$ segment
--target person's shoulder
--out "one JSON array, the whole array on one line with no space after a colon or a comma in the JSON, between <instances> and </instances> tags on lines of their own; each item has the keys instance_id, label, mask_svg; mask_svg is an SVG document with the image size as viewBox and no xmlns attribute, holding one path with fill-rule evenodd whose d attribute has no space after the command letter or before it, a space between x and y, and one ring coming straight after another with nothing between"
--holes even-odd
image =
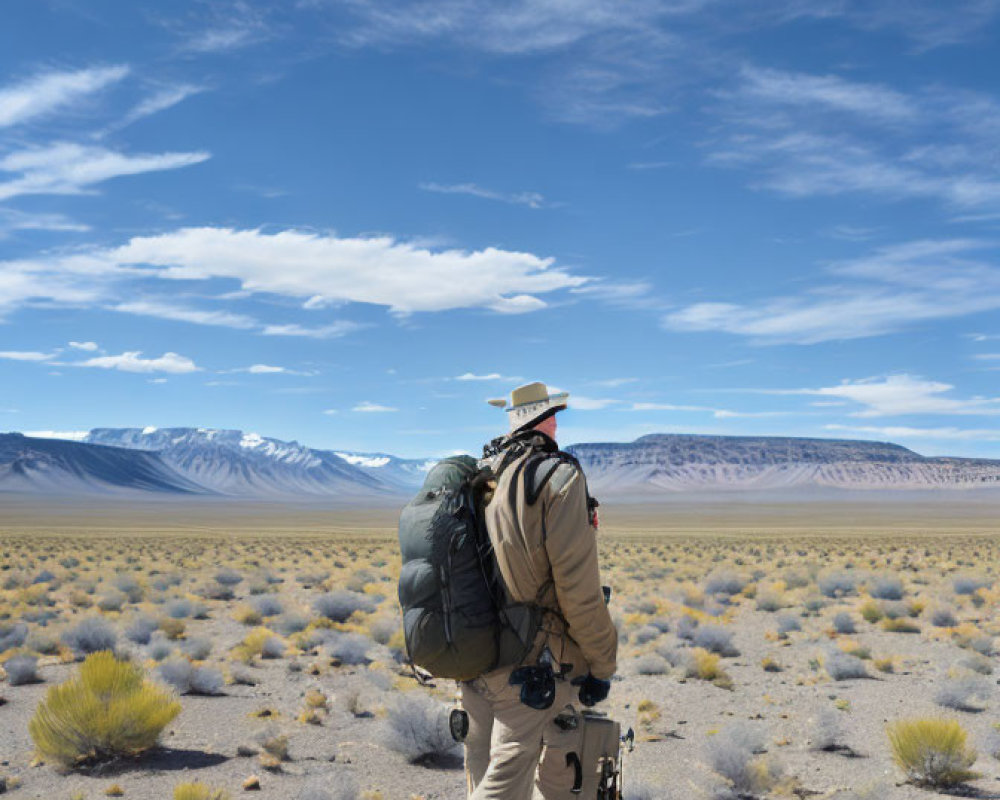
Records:
<instances>
[{"instance_id":1,"label":"person's shoulder","mask_svg":"<svg viewBox=\"0 0 1000 800\"><path fill-rule=\"evenodd\" d=\"M528 498L537 498L544 492L551 494L558 494L566 490L575 479L583 473L577 458L564 451L558 450L535 454L525 464L525 479Z\"/></svg>"}]
</instances>

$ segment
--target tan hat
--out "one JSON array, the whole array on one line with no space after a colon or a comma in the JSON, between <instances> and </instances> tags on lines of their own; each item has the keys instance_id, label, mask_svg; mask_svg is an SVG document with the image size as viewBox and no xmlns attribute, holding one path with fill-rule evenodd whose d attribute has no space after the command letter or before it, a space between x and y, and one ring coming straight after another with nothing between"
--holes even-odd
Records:
<instances>
[{"instance_id":1,"label":"tan hat","mask_svg":"<svg viewBox=\"0 0 1000 800\"><path fill-rule=\"evenodd\" d=\"M565 392L550 394L545 384L540 382L534 382L516 388L511 394L510 405L506 410L508 414L511 433L530 427L545 418L567 407L569 394ZM502 398L487 401L495 407L502 408L507 407L507 401Z\"/></svg>"}]
</instances>

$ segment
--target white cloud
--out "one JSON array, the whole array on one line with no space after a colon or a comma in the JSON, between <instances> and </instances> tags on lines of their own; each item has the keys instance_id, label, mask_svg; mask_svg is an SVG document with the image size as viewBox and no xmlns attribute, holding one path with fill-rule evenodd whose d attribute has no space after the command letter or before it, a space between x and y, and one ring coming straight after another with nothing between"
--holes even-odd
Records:
<instances>
[{"instance_id":1,"label":"white cloud","mask_svg":"<svg viewBox=\"0 0 1000 800\"><path fill-rule=\"evenodd\" d=\"M73 71L48 72L37 75L20 83L0 89L0 127L7 127L26 122L66 106L123 79L130 72L127 66L98 67Z\"/></svg>"},{"instance_id":2,"label":"white cloud","mask_svg":"<svg viewBox=\"0 0 1000 800\"><path fill-rule=\"evenodd\" d=\"M611 398L594 398L575 394L571 394L569 401L569 409L585 411L602 410L620 402L619 400Z\"/></svg>"},{"instance_id":3,"label":"white cloud","mask_svg":"<svg viewBox=\"0 0 1000 800\"><path fill-rule=\"evenodd\" d=\"M977 360L984 360L989 361L1000 360L1000 353L983 353L979 354L974 354L972 357Z\"/></svg>"},{"instance_id":4,"label":"white cloud","mask_svg":"<svg viewBox=\"0 0 1000 800\"><path fill-rule=\"evenodd\" d=\"M950 427L925 428L901 426L853 426L834 424L825 425L826 430L870 434L884 437L889 440L900 439L974 441L1000 441L1000 429L969 429Z\"/></svg>"},{"instance_id":5,"label":"white cloud","mask_svg":"<svg viewBox=\"0 0 1000 800\"><path fill-rule=\"evenodd\" d=\"M832 281L792 296L763 298L751 304L712 301L700 302L671 312L663 318L663 325L670 330L701 332L717 331L746 336L761 344L789 343L810 344L827 341L861 338L895 332L919 322L956 317L1000 309L1000 270L984 257L973 257L974 253L993 247L990 243L971 240L921 240L878 249L868 257L834 264L826 270Z\"/></svg>"},{"instance_id":6,"label":"white cloud","mask_svg":"<svg viewBox=\"0 0 1000 800\"><path fill-rule=\"evenodd\" d=\"M524 205L533 209L540 209L546 205L544 196L536 192L521 192L509 193L499 192L481 187L473 183L451 184L441 184L433 182L421 183L419 188L426 191L449 194L464 194L483 199L487 199L515 205Z\"/></svg>"},{"instance_id":7,"label":"white cloud","mask_svg":"<svg viewBox=\"0 0 1000 800\"><path fill-rule=\"evenodd\" d=\"M167 352L157 358L143 359L141 351L128 351L118 355L113 355L96 357L80 362L73 362L72 366L119 370L125 372L140 373L163 372L173 374L184 374L202 370L192 360L173 352Z\"/></svg>"},{"instance_id":8,"label":"white cloud","mask_svg":"<svg viewBox=\"0 0 1000 800\"><path fill-rule=\"evenodd\" d=\"M753 390L760 393L782 395L808 395L828 397L849 401L862 406L861 410L853 412L850 416L861 417L873 417L920 414L963 415L1000 415L1000 397L988 397L956 398L950 394L955 387L951 384L928 380L906 374L899 374L886 377L869 378L858 380L846 380L837 385L812 389L770 390Z\"/></svg>"},{"instance_id":9,"label":"white cloud","mask_svg":"<svg viewBox=\"0 0 1000 800\"><path fill-rule=\"evenodd\" d=\"M960 210L995 210L1000 202L1000 168L992 157L1000 118L1000 103L990 95L934 85L906 94L885 86L852 81L833 75L819 75L746 67L733 90L720 93L716 111L724 121L721 138L710 146L710 163L753 170L759 176L754 185L795 197L866 193L889 199L926 198L938 200Z\"/></svg>"},{"instance_id":10,"label":"white cloud","mask_svg":"<svg viewBox=\"0 0 1000 800\"><path fill-rule=\"evenodd\" d=\"M60 232L84 232L90 230L90 226L73 220L60 213L29 213L9 208L0 208L0 239L15 231L26 231L30 230Z\"/></svg>"},{"instance_id":11,"label":"white cloud","mask_svg":"<svg viewBox=\"0 0 1000 800\"><path fill-rule=\"evenodd\" d=\"M334 409L330 408L332 409L327 409L322 412L323 414L328 415L335 415L339 413L338 409Z\"/></svg>"},{"instance_id":12,"label":"white cloud","mask_svg":"<svg viewBox=\"0 0 1000 800\"><path fill-rule=\"evenodd\" d=\"M118 130L144 118L168 109L194 95L205 91L203 87L186 84L163 87L140 102L135 106L120 120L109 128L113 130Z\"/></svg>"},{"instance_id":13,"label":"white cloud","mask_svg":"<svg viewBox=\"0 0 1000 800\"><path fill-rule=\"evenodd\" d=\"M84 351L88 351L92 352L98 350L98 343L91 341L79 342L71 341L67 344L72 348Z\"/></svg>"},{"instance_id":14,"label":"white cloud","mask_svg":"<svg viewBox=\"0 0 1000 800\"><path fill-rule=\"evenodd\" d=\"M0 359L35 362L44 362L52 360L55 356L55 354L46 353L34 351L0 351Z\"/></svg>"},{"instance_id":15,"label":"white cloud","mask_svg":"<svg viewBox=\"0 0 1000 800\"><path fill-rule=\"evenodd\" d=\"M168 280L234 279L249 293L269 293L298 298L323 298L327 303L358 302L385 306L397 313L472 308L485 308L507 313L520 313L546 307L538 295L581 286L589 280L554 266L554 260L529 253L488 248L476 251L427 249L387 237L347 238L289 230L273 234L218 228L190 228L156 236L136 237L122 247L25 262L0 262L0 267L10 267L22 274L84 273L108 278L140 276ZM338 323L309 331L301 326L267 326L263 333L273 335L340 335L350 323Z\"/></svg>"},{"instance_id":16,"label":"white cloud","mask_svg":"<svg viewBox=\"0 0 1000 800\"><path fill-rule=\"evenodd\" d=\"M89 435L89 431L63 431L39 430L37 431L24 431L23 434L28 437L58 439L81 441Z\"/></svg>"},{"instance_id":17,"label":"white cloud","mask_svg":"<svg viewBox=\"0 0 1000 800\"><path fill-rule=\"evenodd\" d=\"M455 377L454 380L467 382L472 381L496 381L513 382L522 379L517 376L505 376L499 373L478 374L470 372L467 372Z\"/></svg>"},{"instance_id":18,"label":"white cloud","mask_svg":"<svg viewBox=\"0 0 1000 800\"><path fill-rule=\"evenodd\" d=\"M210 311L187 308L154 301L143 300L122 303L109 307L113 310L126 313L205 325L228 327L239 329L248 329L256 327L258 323L252 318L245 315L222 311Z\"/></svg>"},{"instance_id":19,"label":"white cloud","mask_svg":"<svg viewBox=\"0 0 1000 800\"><path fill-rule=\"evenodd\" d=\"M298 336L325 339L338 338L362 329L367 326L351 321L342 320L330 324L312 327L295 324L270 324L265 326L262 331L263 335L276 336Z\"/></svg>"},{"instance_id":20,"label":"white cloud","mask_svg":"<svg viewBox=\"0 0 1000 800\"><path fill-rule=\"evenodd\" d=\"M615 378L592 381L596 385L611 388L615 388L632 383L637 382L639 379L632 377L625 377L621 378Z\"/></svg>"},{"instance_id":21,"label":"white cloud","mask_svg":"<svg viewBox=\"0 0 1000 800\"><path fill-rule=\"evenodd\" d=\"M366 413L385 413L398 411L398 408L378 404L367 401L362 401L353 407L351 411Z\"/></svg>"},{"instance_id":22,"label":"white cloud","mask_svg":"<svg viewBox=\"0 0 1000 800\"><path fill-rule=\"evenodd\" d=\"M90 187L116 177L173 169L201 163L211 157L205 152L192 152L128 155L98 146L86 146L66 141L42 147L35 147L10 152L0 159L0 171L15 174L13 178L0 183L0 201L18 196L47 194L68 195L85 193Z\"/></svg>"}]
</instances>

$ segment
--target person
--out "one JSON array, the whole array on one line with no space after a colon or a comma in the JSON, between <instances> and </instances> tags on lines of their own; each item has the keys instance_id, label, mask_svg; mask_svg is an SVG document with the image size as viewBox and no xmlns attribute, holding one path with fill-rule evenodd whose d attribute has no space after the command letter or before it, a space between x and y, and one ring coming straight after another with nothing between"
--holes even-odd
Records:
<instances>
[{"instance_id":1,"label":"person","mask_svg":"<svg viewBox=\"0 0 1000 800\"><path fill-rule=\"evenodd\" d=\"M579 776L571 758L581 730L565 722L578 717L577 703L589 707L607 698L616 666L618 635L608 609L599 574L596 536L597 514L587 490L586 479L575 458L558 450L556 413L568 407L567 393L550 394L544 383L531 383L513 390L508 410L510 433L498 441L488 464L500 477L485 510L485 521L505 586L514 602L536 604L542 612L539 632L522 664L496 669L476 679L460 683L461 701L470 723L465 741L468 795L471 800L550 800L580 796L572 791ZM490 404L504 407L505 399Z\"/></svg>"}]
</instances>

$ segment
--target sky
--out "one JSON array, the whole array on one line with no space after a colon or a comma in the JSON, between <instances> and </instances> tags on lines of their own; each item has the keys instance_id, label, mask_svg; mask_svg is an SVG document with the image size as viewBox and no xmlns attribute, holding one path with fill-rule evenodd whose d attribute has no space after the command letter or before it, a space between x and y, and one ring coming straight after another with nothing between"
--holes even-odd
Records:
<instances>
[{"instance_id":1,"label":"sky","mask_svg":"<svg viewBox=\"0 0 1000 800\"><path fill-rule=\"evenodd\" d=\"M928 455L1000 456L1000 0L409 0L197 1L5 0L0 36L0 430L67 433L97 427L186 426L241 429L319 447L423 457L477 449L506 428L505 415L485 402L534 379L570 393L570 409L560 416L560 442L627 441L654 432L854 438L896 442Z\"/></svg>"}]
</instances>

